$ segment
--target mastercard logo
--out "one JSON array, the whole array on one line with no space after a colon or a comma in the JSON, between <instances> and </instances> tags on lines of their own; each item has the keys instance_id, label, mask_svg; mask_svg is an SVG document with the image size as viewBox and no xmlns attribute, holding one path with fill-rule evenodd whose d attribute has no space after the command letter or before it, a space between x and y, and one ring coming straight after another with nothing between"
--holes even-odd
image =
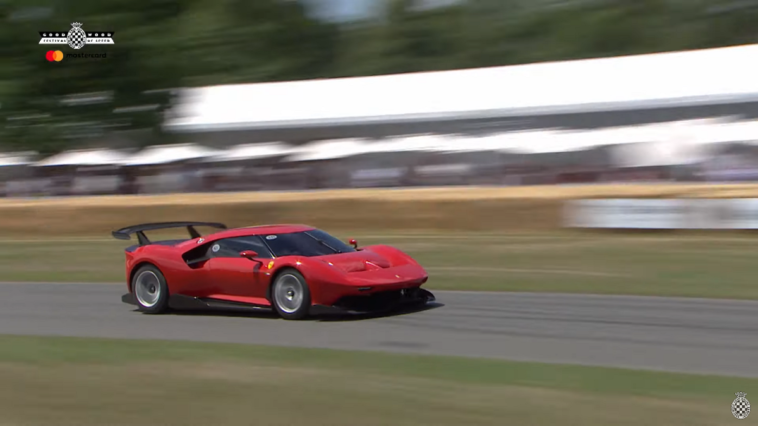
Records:
<instances>
[{"instance_id":1,"label":"mastercard logo","mask_svg":"<svg viewBox=\"0 0 758 426\"><path fill-rule=\"evenodd\" d=\"M46 59L51 62L56 61L54 62L59 62L63 59L64 55L61 51L48 51L46 54Z\"/></svg>"}]
</instances>

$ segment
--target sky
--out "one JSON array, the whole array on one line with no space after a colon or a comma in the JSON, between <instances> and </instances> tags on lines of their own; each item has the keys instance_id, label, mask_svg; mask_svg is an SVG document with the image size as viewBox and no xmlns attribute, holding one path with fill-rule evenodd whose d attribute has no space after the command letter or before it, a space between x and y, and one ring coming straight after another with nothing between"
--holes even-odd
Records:
<instances>
[{"instance_id":1,"label":"sky","mask_svg":"<svg viewBox=\"0 0 758 426\"><path fill-rule=\"evenodd\" d=\"M369 18L376 15L384 0L300 0L309 8L309 12L314 16L320 19L343 21L348 21Z\"/></svg>"},{"instance_id":2,"label":"sky","mask_svg":"<svg viewBox=\"0 0 758 426\"><path fill-rule=\"evenodd\" d=\"M309 7L310 13L318 19L322 19L338 21L349 21L370 18L378 16L381 12L388 0L299 0ZM419 6L425 7L446 6L456 3L461 0L416 0Z\"/></svg>"}]
</instances>

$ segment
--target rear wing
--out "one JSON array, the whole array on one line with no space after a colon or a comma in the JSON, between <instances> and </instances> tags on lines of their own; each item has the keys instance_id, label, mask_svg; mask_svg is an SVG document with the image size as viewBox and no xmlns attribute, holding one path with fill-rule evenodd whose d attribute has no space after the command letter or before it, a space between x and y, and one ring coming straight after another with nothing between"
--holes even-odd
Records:
<instances>
[{"instance_id":1,"label":"rear wing","mask_svg":"<svg viewBox=\"0 0 758 426\"><path fill-rule=\"evenodd\" d=\"M117 239L124 240L130 240L132 234L137 234L138 240L140 246L151 244L150 240L145 236L144 231L186 227L191 238L198 238L201 236L193 227L200 226L210 227L220 229L227 229L226 225L220 223L202 222L164 222L162 223L151 223L135 225L123 228L112 232L112 236Z\"/></svg>"}]
</instances>

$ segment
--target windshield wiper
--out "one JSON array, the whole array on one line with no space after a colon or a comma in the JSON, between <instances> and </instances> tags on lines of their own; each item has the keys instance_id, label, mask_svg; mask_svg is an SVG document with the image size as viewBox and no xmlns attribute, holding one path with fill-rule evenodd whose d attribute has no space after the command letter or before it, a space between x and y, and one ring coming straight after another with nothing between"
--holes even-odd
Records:
<instances>
[{"instance_id":1,"label":"windshield wiper","mask_svg":"<svg viewBox=\"0 0 758 426\"><path fill-rule=\"evenodd\" d=\"M324 241L306 232L306 235L310 236L312 238L322 245L326 247L339 254L344 252L334 248Z\"/></svg>"}]
</instances>

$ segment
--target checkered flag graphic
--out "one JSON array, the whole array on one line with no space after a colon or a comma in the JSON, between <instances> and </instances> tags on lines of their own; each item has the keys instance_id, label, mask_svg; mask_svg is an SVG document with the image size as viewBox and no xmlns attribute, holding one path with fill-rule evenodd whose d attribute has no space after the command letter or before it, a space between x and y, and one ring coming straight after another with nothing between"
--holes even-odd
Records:
<instances>
[{"instance_id":1,"label":"checkered flag graphic","mask_svg":"<svg viewBox=\"0 0 758 426\"><path fill-rule=\"evenodd\" d=\"M731 408L732 413L734 417L741 420L747 418L750 413L750 404L746 398L746 393L742 392L739 392L735 394L737 397L733 402Z\"/></svg>"},{"instance_id":2,"label":"checkered flag graphic","mask_svg":"<svg viewBox=\"0 0 758 426\"><path fill-rule=\"evenodd\" d=\"M77 50L82 48L86 43L86 35L85 31L81 27L82 23L73 23L71 28L67 34L68 45L72 48Z\"/></svg>"}]
</instances>

